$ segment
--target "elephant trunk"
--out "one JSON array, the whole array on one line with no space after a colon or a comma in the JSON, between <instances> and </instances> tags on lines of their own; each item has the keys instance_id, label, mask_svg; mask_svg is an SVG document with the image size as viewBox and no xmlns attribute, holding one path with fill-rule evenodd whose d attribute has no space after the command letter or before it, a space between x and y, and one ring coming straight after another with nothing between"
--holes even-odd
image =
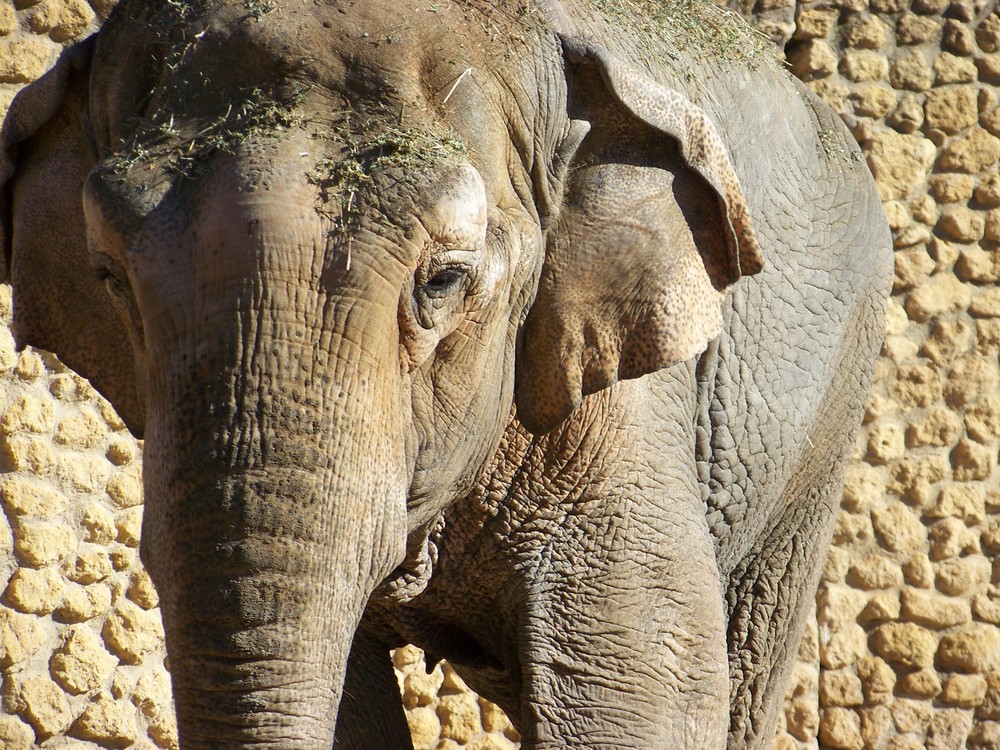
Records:
<instances>
[{"instance_id":1,"label":"elephant trunk","mask_svg":"<svg viewBox=\"0 0 1000 750\"><path fill-rule=\"evenodd\" d=\"M163 382L151 389L145 463L147 501L142 554L160 594L182 748L330 748L352 639L371 591L402 560L405 536L405 497L402 438L399 423L399 374L384 357L339 353L322 377L302 371L314 368L314 348L295 344L285 342L261 344L253 357L235 357L206 382L203 363L172 383L166 367Z\"/></svg>"}]
</instances>

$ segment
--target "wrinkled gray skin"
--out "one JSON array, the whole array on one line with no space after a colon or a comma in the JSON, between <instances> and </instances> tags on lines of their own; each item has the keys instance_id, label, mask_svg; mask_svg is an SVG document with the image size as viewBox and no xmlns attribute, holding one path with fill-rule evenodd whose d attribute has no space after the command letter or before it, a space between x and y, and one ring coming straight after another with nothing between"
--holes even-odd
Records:
<instances>
[{"instance_id":1,"label":"wrinkled gray skin","mask_svg":"<svg viewBox=\"0 0 1000 750\"><path fill-rule=\"evenodd\" d=\"M826 549L847 456L868 389L890 271L889 237L869 175L840 122L778 68L687 39L681 23L665 25L663 43L618 30L583 2L410 4L404 0L284 2L268 14L222 0L207 7L138 1L119 6L95 40L79 46L15 101L4 130L2 220L18 342L52 349L105 393L144 444L146 506L141 553L160 594L183 748L324 748L342 748L410 747L388 649L409 640L451 661L473 687L505 708L530 748L757 748L769 745L789 669Z\"/></svg>"}]
</instances>

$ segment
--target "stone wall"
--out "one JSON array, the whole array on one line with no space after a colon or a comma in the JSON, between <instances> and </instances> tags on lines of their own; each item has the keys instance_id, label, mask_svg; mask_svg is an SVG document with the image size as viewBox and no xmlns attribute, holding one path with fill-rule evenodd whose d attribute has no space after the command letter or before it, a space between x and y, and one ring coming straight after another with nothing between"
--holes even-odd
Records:
<instances>
[{"instance_id":1,"label":"stone wall","mask_svg":"<svg viewBox=\"0 0 1000 750\"><path fill-rule=\"evenodd\" d=\"M818 661L821 670L800 669L788 702L787 729L778 745L829 748L1000 748L1000 574L1000 483L996 465L1000 430L1000 289L1000 175L996 174L1000 145L1000 22L995 5L957 0L837 0L800 4L788 57L793 72L843 115L865 151L885 204L896 247L896 270L884 352L844 495L843 506L818 598L818 625L802 654Z\"/></svg>"},{"instance_id":2,"label":"stone wall","mask_svg":"<svg viewBox=\"0 0 1000 750\"><path fill-rule=\"evenodd\" d=\"M868 157L893 227L897 264L886 342L817 602L817 616L802 644L776 747L781 748L917 749L1000 748L1000 508L997 462L1000 431L1000 220L1000 24L995 0L827 0L791 5L791 0L735 0L757 14L764 32L787 43L790 69L844 116ZM16 354L7 329L0 327L0 652L0 748L170 748L176 745L156 596L136 557L141 507L140 449L104 400L47 354L30 350ZM518 737L500 711L470 693L446 663L426 675L420 653L408 647L395 655L416 748L513 748ZM0 114L17 88L42 73L65 43L92 28L106 3L77 0L0 0ZM10 317L9 288L0 288L0 319Z\"/></svg>"}]
</instances>

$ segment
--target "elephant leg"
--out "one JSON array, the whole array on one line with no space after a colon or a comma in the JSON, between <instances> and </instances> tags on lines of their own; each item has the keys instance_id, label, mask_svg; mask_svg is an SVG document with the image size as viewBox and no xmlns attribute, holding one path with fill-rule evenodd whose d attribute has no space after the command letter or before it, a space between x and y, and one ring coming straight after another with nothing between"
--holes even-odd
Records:
<instances>
[{"instance_id":1,"label":"elephant leg","mask_svg":"<svg viewBox=\"0 0 1000 750\"><path fill-rule=\"evenodd\" d=\"M578 514L563 520L541 552L540 564L526 576L520 622L520 724L525 750L567 748L614 750L675 747L690 750L717 750L724 745L728 723L728 692L722 595L713 549L701 511L691 501L690 516L678 510L682 502L659 502L645 498L601 508L597 517L591 508L576 508ZM649 517L650 506L659 506L657 521ZM661 515L668 508L674 515Z\"/></svg>"},{"instance_id":2,"label":"elephant leg","mask_svg":"<svg viewBox=\"0 0 1000 750\"><path fill-rule=\"evenodd\" d=\"M338 714L334 747L338 750L413 750L412 740L402 705L399 687L387 647L360 629L355 634L348 663L341 705Z\"/></svg>"},{"instance_id":3,"label":"elephant leg","mask_svg":"<svg viewBox=\"0 0 1000 750\"><path fill-rule=\"evenodd\" d=\"M770 747L773 742L788 680L826 556L836 510L840 497L840 471L834 471L834 479L821 486L786 494L783 514L731 574L726 594L731 691L731 722L728 750L754 750Z\"/></svg>"}]
</instances>

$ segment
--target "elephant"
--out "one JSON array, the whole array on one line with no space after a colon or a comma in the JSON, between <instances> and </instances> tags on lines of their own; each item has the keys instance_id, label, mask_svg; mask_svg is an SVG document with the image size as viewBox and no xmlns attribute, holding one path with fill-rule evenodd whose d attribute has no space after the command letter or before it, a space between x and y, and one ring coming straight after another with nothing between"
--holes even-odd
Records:
<instances>
[{"instance_id":1,"label":"elephant","mask_svg":"<svg viewBox=\"0 0 1000 750\"><path fill-rule=\"evenodd\" d=\"M449 661L468 684L506 710L527 748L763 748L773 740L782 696L819 578L880 344L891 271L891 239L871 176L842 120L776 63L773 50L734 14L705 0L189 0L120 0L98 33L67 49L50 72L18 94L5 121L0 169L4 277L13 285L15 341L50 350L96 386L143 444L145 509L140 553L160 596L181 748L411 748L389 651L408 642Z\"/></svg>"}]
</instances>

